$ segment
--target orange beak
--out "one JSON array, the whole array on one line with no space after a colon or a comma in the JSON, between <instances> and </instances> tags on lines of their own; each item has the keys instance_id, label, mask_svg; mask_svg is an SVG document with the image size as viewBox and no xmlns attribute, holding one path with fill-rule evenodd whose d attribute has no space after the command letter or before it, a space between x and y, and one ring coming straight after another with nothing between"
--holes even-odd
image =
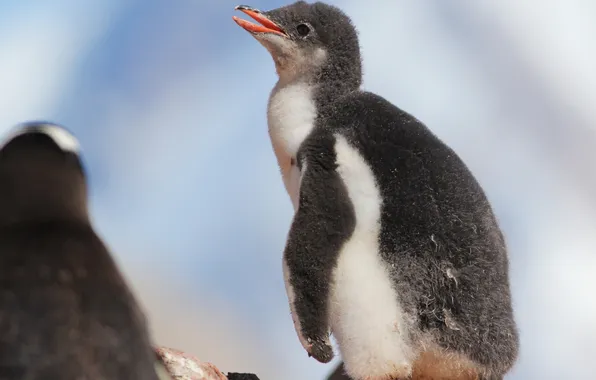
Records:
<instances>
[{"instance_id":1,"label":"orange beak","mask_svg":"<svg viewBox=\"0 0 596 380\"><path fill-rule=\"evenodd\" d=\"M280 35L286 37L287 35L283 29L264 15L259 10L243 5L238 5L235 9L240 11L246 14L256 21L262 25L255 24L249 21L244 20L237 17L233 15L233 20L240 26L249 32L254 33L272 33Z\"/></svg>"}]
</instances>

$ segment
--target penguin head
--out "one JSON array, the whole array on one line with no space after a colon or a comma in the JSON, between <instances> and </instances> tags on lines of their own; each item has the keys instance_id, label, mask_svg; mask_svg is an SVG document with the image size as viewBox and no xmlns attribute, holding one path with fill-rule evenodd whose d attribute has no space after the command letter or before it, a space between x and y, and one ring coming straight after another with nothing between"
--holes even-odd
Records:
<instances>
[{"instance_id":1,"label":"penguin head","mask_svg":"<svg viewBox=\"0 0 596 380\"><path fill-rule=\"evenodd\" d=\"M357 32L349 17L337 7L319 2L309 4L302 0L290 5L264 12L246 5L240 5L235 8L257 21L260 25L233 16L236 23L254 36L271 54L275 63L277 72L281 80L291 81L304 76L319 80L347 81L356 86L360 86L362 75L361 57Z\"/></svg>"},{"instance_id":2,"label":"penguin head","mask_svg":"<svg viewBox=\"0 0 596 380\"><path fill-rule=\"evenodd\" d=\"M87 202L86 179L80 156L80 145L77 139L66 129L58 125L45 122L30 122L16 126L0 145L0 224L39 219L87 219Z\"/></svg>"},{"instance_id":3,"label":"penguin head","mask_svg":"<svg viewBox=\"0 0 596 380\"><path fill-rule=\"evenodd\" d=\"M67 130L63 127L56 124L45 122L29 122L18 125L4 140L0 147L0 153L3 159L14 159L20 156L26 156L33 160L37 160L41 155L45 155L57 157L71 157L78 161L80 149L80 145L77 139Z\"/></svg>"}]
</instances>

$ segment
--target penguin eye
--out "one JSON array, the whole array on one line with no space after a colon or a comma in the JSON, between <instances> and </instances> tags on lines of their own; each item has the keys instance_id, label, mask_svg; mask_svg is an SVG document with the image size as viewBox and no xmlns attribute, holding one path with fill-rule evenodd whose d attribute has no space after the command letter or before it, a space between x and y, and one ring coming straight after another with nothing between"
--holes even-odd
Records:
<instances>
[{"instance_id":1,"label":"penguin eye","mask_svg":"<svg viewBox=\"0 0 596 380\"><path fill-rule=\"evenodd\" d=\"M310 29L308 25L304 24L299 24L296 28L297 31L299 35L303 37L307 36L310 32Z\"/></svg>"}]
</instances>

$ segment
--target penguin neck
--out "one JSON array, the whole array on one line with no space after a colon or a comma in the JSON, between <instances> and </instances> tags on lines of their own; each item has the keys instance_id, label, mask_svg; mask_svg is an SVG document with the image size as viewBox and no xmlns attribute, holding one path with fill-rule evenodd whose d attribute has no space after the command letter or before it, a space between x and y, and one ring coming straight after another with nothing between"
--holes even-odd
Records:
<instances>
[{"instance_id":1,"label":"penguin neck","mask_svg":"<svg viewBox=\"0 0 596 380\"><path fill-rule=\"evenodd\" d=\"M48 178L38 178L35 184L23 181L20 177L9 182L3 181L0 190L0 227L17 226L45 223L63 223L72 224L89 223L89 218L87 210L87 193L86 186L83 180L79 181L73 185L72 181L63 182L58 178L53 178L48 176ZM65 182L71 186L65 186Z\"/></svg>"},{"instance_id":2,"label":"penguin neck","mask_svg":"<svg viewBox=\"0 0 596 380\"><path fill-rule=\"evenodd\" d=\"M344 55L338 53L331 54L329 58L314 75L312 82L317 83L317 101L321 108L334 103L336 99L348 93L354 92L360 89L362 82L362 66L359 55L357 58L350 54Z\"/></svg>"},{"instance_id":3,"label":"penguin neck","mask_svg":"<svg viewBox=\"0 0 596 380\"><path fill-rule=\"evenodd\" d=\"M317 111L318 105L316 101L316 97L317 87L312 82L300 79L287 82L280 79L274 88L269 99L268 110L267 116L268 120L269 133L276 153L281 150L289 157L295 157L300 145L309 134L313 127L317 116Z\"/></svg>"},{"instance_id":4,"label":"penguin neck","mask_svg":"<svg viewBox=\"0 0 596 380\"><path fill-rule=\"evenodd\" d=\"M332 107L336 100L347 94L358 90L360 85L359 78L344 78L333 76L325 77L323 70L314 75L305 75L289 79L281 77L272 91L269 99L268 110L268 119L269 133L276 150L281 149L290 157L295 157L300 146L313 129L317 118L325 114L326 109Z\"/></svg>"},{"instance_id":5,"label":"penguin neck","mask_svg":"<svg viewBox=\"0 0 596 380\"><path fill-rule=\"evenodd\" d=\"M305 77L286 82L281 77L270 95L267 114L269 133L274 153L281 172L284 185L296 209L297 205L299 182L299 174L294 164L299 148L314 128L318 118L326 115L326 109L332 109L333 103L340 97L358 89L357 85L336 80L318 81Z\"/></svg>"}]
</instances>

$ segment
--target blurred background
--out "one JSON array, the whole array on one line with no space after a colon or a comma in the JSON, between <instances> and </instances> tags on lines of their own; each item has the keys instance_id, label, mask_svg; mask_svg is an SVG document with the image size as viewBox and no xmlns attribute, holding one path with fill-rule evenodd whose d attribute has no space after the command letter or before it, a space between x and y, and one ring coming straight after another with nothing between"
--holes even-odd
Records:
<instances>
[{"instance_id":1,"label":"blurred background","mask_svg":"<svg viewBox=\"0 0 596 380\"><path fill-rule=\"evenodd\" d=\"M265 115L268 96L277 79L269 53L233 22L235 1L73 0L1 0L0 5L0 133L23 121L42 118L68 126L82 142L90 182L94 220L148 311L157 343L188 351L226 371L254 372L264 380L322 379L335 365L323 365L307 357L293 331L282 278L281 256L292 213L269 142ZM459 153L485 188L506 234L511 254L511 278L522 343L521 358L508 379L596 379L596 175L596 2L588 0L460 1L427 0L339 1L329 1L343 8L359 27L365 68L365 88L378 93L419 118ZM287 4L278 0L254 0L250 5L266 10Z\"/></svg>"}]
</instances>

